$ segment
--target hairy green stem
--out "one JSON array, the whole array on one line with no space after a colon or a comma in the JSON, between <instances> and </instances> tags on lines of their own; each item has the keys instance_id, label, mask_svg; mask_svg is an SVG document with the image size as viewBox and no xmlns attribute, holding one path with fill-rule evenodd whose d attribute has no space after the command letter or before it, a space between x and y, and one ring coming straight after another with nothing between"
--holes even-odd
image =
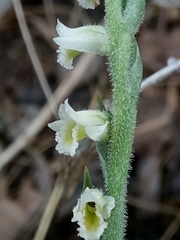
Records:
<instances>
[{"instance_id":1,"label":"hairy green stem","mask_svg":"<svg viewBox=\"0 0 180 240\"><path fill-rule=\"evenodd\" d=\"M105 233L104 239L107 240L119 240L123 239L124 235L125 223L125 202L127 179L128 175L128 171L130 164L130 159L133 136L134 131L136 114L135 110L136 108L135 104L132 105L131 95L130 97L127 81L126 83L131 49L131 37L127 34L122 41L123 49L118 49L116 53L117 62L113 64L113 60L110 59L114 73L119 73L117 74L113 74L112 79L114 88L113 89L114 113L114 120L112 124L110 147L110 162L108 178L108 186L107 186L109 195L114 197L116 206L112 213L111 218L108 224L108 229ZM121 56L122 53L124 57Z\"/></svg>"},{"instance_id":2,"label":"hairy green stem","mask_svg":"<svg viewBox=\"0 0 180 240\"><path fill-rule=\"evenodd\" d=\"M109 158L110 160L108 168L107 185L107 190L109 195L114 197L116 205L112 212L111 217L108 223L108 227L103 236L103 240L122 240L124 237L126 221L126 201L125 199L126 195L128 172L130 165L130 161L133 138L136 120L136 104L139 92L140 85L142 77L142 68L137 45L134 39L134 26L137 30L142 18L138 17L137 23L135 25L135 19L131 20L129 16L125 15L123 16L123 11L127 5L133 14L133 8L132 4L127 4L132 0L105 0L106 10L106 26L109 38L109 57L110 71L113 88L114 116L112 123L110 136L109 149ZM143 15L143 11L145 0L136 0L134 3L134 8L137 13L139 7L140 14ZM136 15L132 14L133 18Z\"/></svg>"}]
</instances>

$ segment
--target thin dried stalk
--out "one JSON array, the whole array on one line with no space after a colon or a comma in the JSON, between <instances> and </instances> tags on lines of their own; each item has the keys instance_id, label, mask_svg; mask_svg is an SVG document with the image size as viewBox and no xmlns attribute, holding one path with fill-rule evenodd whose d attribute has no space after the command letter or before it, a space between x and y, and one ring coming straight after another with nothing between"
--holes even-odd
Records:
<instances>
[{"instance_id":1,"label":"thin dried stalk","mask_svg":"<svg viewBox=\"0 0 180 240\"><path fill-rule=\"evenodd\" d=\"M6 148L2 154L0 156L0 168L1 168L7 163L13 159L16 155L30 143L47 123L51 116L51 111L48 104L45 104L45 105L40 111L38 115L30 124L24 131L24 132L20 134L10 146ZM66 77L59 86L52 97L50 99L51 103L53 107L54 108L67 98L69 95L78 85L83 79L83 77L86 73L89 68L90 64L93 62L96 57L97 56L89 54L86 54L82 55L74 70L70 73L69 77Z\"/></svg>"},{"instance_id":2,"label":"thin dried stalk","mask_svg":"<svg viewBox=\"0 0 180 240\"><path fill-rule=\"evenodd\" d=\"M41 219L39 226L35 235L34 240L43 240L46 236L48 230L53 217L56 210L58 204L63 194L63 191L64 189L62 184L59 184L58 178L57 180L54 187L53 191L50 197L45 210Z\"/></svg>"},{"instance_id":3,"label":"thin dried stalk","mask_svg":"<svg viewBox=\"0 0 180 240\"><path fill-rule=\"evenodd\" d=\"M146 88L163 80L171 75L171 74L179 69L180 69L180 60L178 60L173 63L163 68L152 75L144 80L141 85L141 87L140 91L142 91Z\"/></svg>"},{"instance_id":4,"label":"thin dried stalk","mask_svg":"<svg viewBox=\"0 0 180 240\"><path fill-rule=\"evenodd\" d=\"M48 102L50 108L55 117L56 115L56 110L55 112L56 104L55 100L53 100L52 94L48 84L47 81L46 77L40 63L38 56L31 38L25 18L20 0L13 0L13 3L16 15L18 22L24 41L30 58L35 71L41 86ZM50 99L51 96L51 101Z\"/></svg>"}]
</instances>

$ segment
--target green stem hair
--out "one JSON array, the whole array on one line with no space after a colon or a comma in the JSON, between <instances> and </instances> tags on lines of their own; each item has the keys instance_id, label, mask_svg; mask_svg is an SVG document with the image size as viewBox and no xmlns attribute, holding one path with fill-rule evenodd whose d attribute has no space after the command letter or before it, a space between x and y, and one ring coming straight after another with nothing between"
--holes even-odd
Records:
<instances>
[{"instance_id":1,"label":"green stem hair","mask_svg":"<svg viewBox=\"0 0 180 240\"><path fill-rule=\"evenodd\" d=\"M145 0L105 0L106 14L106 27L109 39L109 46L108 53L110 69L110 73L113 89L113 93L114 115L110 129L110 139L108 145L108 172L105 173L106 177L106 189L109 195L114 197L116 206L113 210L108 223L108 226L103 236L103 240L122 240L124 237L126 222L126 196L128 172L130 168L130 162L133 138L136 120L136 107L142 76L142 66L138 47L134 35L138 29L143 18L144 12Z\"/></svg>"}]
</instances>

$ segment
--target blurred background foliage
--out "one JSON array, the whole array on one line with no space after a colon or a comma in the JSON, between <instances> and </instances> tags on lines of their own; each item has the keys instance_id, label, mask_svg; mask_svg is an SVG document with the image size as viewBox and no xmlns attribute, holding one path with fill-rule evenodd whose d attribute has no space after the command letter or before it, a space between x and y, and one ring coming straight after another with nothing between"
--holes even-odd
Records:
<instances>
[{"instance_id":1,"label":"blurred background foliage","mask_svg":"<svg viewBox=\"0 0 180 240\"><path fill-rule=\"evenodd\" d=\"M76 223L71 224L72 209L82 189L83 168L87 165L90 171L94 185L103 189L103 181L99 162L94 143L89 140L82 141L75 158L59 155L55 150L54 132L47 128L47 123L55 119L50 109L34 69L25 45L11 0L0 0L0 7L0 163L1 167L0 182L0 240L32 240L53 189L54 184L63 188L63 192L59 198L59 202L45 239L50 240L77 240ZM140 94L138 106L138 114L132 158L132 169L129 174L128 201L128 217L127 240L134 240L176 240L180 239L180 106L180 72L176 71L164 81L148 88ZM67 71L57 64L56 44L51 39L57 36L55 28L57 17L68 27L76 27L89 24L102 24L104 16L104 5L102 1L95 11L81 9L75 0L23 0L22 5L31 37L48 84L55 99L55 108L68 97L71 105L77 110L97 107L96 92L104 99L108 109L112 109L111 102L111 86L108 75L107 66L107 61L106 57L92 56L87 59L87 55L83 55L73 61L79 70ZM165 66L169 57L180 58L180 10L179 0L156 0L147 2L145 19L136 37L141 51L144 69L144 79ZM81 75L79 69L85 69ZM6 164L1 164L4 160Z\"/></svg>"}]
</instances>

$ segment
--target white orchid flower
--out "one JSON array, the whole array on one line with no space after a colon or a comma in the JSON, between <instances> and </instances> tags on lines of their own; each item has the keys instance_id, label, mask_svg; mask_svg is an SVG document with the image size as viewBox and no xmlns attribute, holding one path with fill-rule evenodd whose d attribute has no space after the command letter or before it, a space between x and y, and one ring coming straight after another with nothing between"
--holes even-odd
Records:
<instances>
[{"instance_id":1,"label":"white orchid flower","mask_svg":"<svg viewBox=\"0 0 180 240\"><path fill-rule=\"evenodd\" d=\"M78 141L79 141L87 137L95 141L99 141L107 136L108 128L108 124L109 122L108 117L105 113L98 110L89 110L77 111L77 112L72 109L68 103L67 99L62 105L61 103L58 114L61 120L59 120L49 124L48 125L52 130L56 131L56 135L55 139L57 142L56 150L60 153L66 154L67 155L74 156L76 150L78 146Z\"/></svg>"},{"instance_id":2,"label":"white orchid flower","mask_svg":"<svg viewBox=\"0 0 180 240\"><path fill-rule=\"evenodd\" d=\"M111 210L114 208L115 204L114 198L110 196L104 196L102 192L103 191L101 191L97 189L90 189L87 187L78 200L77 204L73 210L73 215L72 222L77 222L80 227L77 229L79 233L78 235L86 240L98 240L103 233L106 227L107 227L107 223L108 222L104 221L110 217Z\"/></svg>"},{"instance_id":3,"label":"white orchid flower","mask_svg":"<svg viewBox=\"0 0 180 240\"><path fill-rule=\"evenodd\" d=\"M95 9L100 3L100 1L98 0L78 0L80 6L86 9Z\"/></svg>"},{"instance_id":4,"label":"white orchid flower","mask_svg":"<svg viewBox=\"0 0 180 240\"><path fill-rule=\"evenodd\" d=\"M68 69L73 69L72 62L73 62L73 58L77 56L83 52L96 54L103 55L101 56L106 55L107 51L107 37L105 29L103 26L86 26L72 29L67 27L64 25L58 20L57 21L57 25L56 29L59 36L53 39L55 43L56 43L60 46L59 47L57 51L58 53L58 57L57 62L62 66Z\"/></svg>"}]
</instances>

